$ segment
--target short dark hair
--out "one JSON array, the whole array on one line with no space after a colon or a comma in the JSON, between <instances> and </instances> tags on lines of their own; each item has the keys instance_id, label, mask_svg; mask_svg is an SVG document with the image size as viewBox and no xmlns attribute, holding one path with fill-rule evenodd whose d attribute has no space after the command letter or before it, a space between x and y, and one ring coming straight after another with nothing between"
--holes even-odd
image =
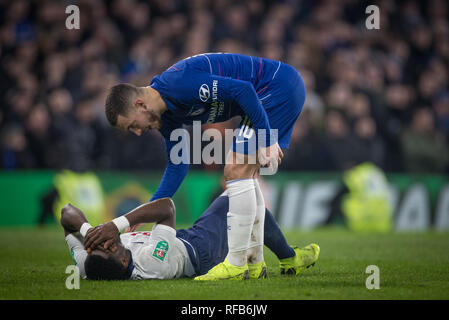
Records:
<instances>
[{"instance_id":1,"label":"short dark hair","mask_svg":"<svg viewBox=\"0 0 449 320\"><path fill-rule=\"evenodd\" d=\"M116 126L118 116L127 114L131 107L131 100L132 96L138 93L138 87L128 83L124 83L113 86L109 91L105 104L105 110L106 116L109 122L112 126Z\"/></svg>"},{"instance_id":2,"label":"short dark hair","mask_svg":"<svg viewBox=\"0 0 449 320\"><path fill-rule=\"evenodd\" d=\"M126 280L128 277L127 266L123 266L123 264L117 259L112 256L108 256L107 258L97 254L88 254L85 261L84 265L87 278L91 280Z\"/></svg>"}]
</instances>

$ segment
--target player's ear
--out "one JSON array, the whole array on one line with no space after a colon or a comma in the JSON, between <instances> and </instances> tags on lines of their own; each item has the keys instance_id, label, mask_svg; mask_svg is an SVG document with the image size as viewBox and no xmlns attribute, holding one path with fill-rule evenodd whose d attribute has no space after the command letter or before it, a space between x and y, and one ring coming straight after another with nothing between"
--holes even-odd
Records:
<instances>
[{"instance_id":1,"label":"player's ear","mask_svg":"<svg viewBox=\"0 0 449 320\"><path fill-rule=\"evenodd\" d=\"M123 255L121 256L120 261L123 266L123 267L127 267L130 261L131 256L130 258L131 253L129 252L129 256L127 255L128 251L126 250L125 250Z\"/></svg>"},{"instance_id":2,"label":"player's ear","mask_svg":"<svg viewBox=\"0 0 449 320\"><path fill-rule=\"evenodd\" d=\"M120 260L121 264L123 267L127 267L128 265L128 261L126 257L121 257Z\"/></svg>"},{"instance_id":3,"label":"player's ear","mask_svg":"<svg viewBox=\"0 0 449 320\"><path fill-rule=\"evenodd\" d=\"M144 110L148 110L146 109L148 108L145 102L141 99L136 99L134 103L134 107L138 110L140 109Z\"/></svg>"}]
</instances>

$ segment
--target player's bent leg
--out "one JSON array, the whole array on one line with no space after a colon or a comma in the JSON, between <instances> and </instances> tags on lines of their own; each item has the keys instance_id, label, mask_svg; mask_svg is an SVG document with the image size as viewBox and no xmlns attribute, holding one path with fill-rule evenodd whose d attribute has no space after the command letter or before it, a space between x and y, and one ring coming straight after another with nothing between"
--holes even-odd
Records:
<instances>
[{"instance_id":1,"label":"player's bent leg","mask_svg":"<svg viewBox=\"0 0 449 320\"><path fill-rule=\"evenodd\" d=\"M264 233L264 243L276 256L279 260L294 257L296 252L290 247L272 213L267 209L265 210Z\"/></svg>"},{"instance_id":2,"label":"player's bent leg","mask_svg":"<svg viewBox=\"0 0 449 320\"><path fill-rule=\"evenodd\" d=\"M228 229L227 233L228 241L228 252L225 261L212 268L208 273L202 276L195 278L195 280L212 280L235 279L245 279L248 273L247 252L249 246L252 229L256 215L257 205L255 187L253 177L255 172L258 168L258 164L251 164L245 159L246 155L239 155L231 151L228 156L224 171L229 199L229 210L227 214L227 223Z\"/></svg>"},{"instance_id":3,"label":"player's bent leg","mask_svg":"<svg viewBox=\"0 0 449 320\"><path fill-rule=\"evenodd\" d=\"M227 257L230 263L237 266L241 266L247 263L247 250L249 246L253 225L256 218L257 210L257 199L253 176L258 169L258 165L249 163L249 159L247 155L230 152L228 155L225 167L224 172L229 200L229 211L227 216L228 230L228 243L229 253Z\"/></svg>"},{"instance_id":4,"label":"player's bent leg","mask_svg":"<svg viewBox=\"0 0 449 320\"><path fill-rule=\"evenodd\" d=\"M303 269L314 265L318 259L320 251L318 244L311 244L303 248L299 248L296 246L292 246L288 245L287 241L275 219L271 212L266 208L265 214L264 237L264 243L276 256L279 260L280 273L283 275L298 275Z\"/></svg>"},{"instance_id":5,"label":"player's bent leg","mask_svg":"<svg viewBox=\"0 0 449 320\"><path fill-rule=\"evenodd\" d=\"M248 260L248 265L250 278L258 279L267 277L267 269L266 265L264 261L263 249L264 243L264 232L265 210L265 203L263 195L257 179L255 177L254 182L256 194L256 199L257 205L256 212L256 216L251 234L250 242L247 254Z\"/></svg>"}]
</instances>

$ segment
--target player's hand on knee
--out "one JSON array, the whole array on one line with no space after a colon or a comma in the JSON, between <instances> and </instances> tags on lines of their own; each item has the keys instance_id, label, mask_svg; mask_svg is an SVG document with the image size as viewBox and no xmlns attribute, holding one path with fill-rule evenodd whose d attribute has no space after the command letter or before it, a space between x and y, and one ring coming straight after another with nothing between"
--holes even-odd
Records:
<instances>
[{"instance_id":1,"label":"player's hand on knee","mask_svg":"<svg viewBox=\"0 0 449 320\"><path fill-rule=\"evenodd\" d=\"M273 166L277 168L277 166L280 160L283 156L282 150L280 148L277 142L268 147L262 147L259 149L258 158L259 162L262 167L271 167Z\"/></svg>"},{"instance_id":2,"label":"player's hand on knee","mask_svg":"<svg viewBox=\"0 0 449 320\"><path fill-rule=\"evenodd\" d=\"M276 142L276 144L278 148L279 156L278 160L278 164L279 166L282 162L282 158L284 157L284 154L282 150L278 144Z\"/></svg>"}]
</instances>

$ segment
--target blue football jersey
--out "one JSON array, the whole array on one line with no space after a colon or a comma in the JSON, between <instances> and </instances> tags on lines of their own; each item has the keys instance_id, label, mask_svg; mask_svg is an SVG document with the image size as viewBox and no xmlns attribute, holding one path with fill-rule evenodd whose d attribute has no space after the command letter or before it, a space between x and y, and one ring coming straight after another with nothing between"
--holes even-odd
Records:
<instances>
[{"instance_id":1,"label":"blue football jersey","mask_svg":"<svg viewBox=\"0 0 449 320\"><path fill-rule=\"evenodd\" d=\"M280 66L280 62L267 59L236 54L220 53L211 53L209 54L202 54L184 59L170 67L160 75L154 77L150 85L161 94L169 110L162 115L162 121L163 125L161 131L164 137L168 138L172 130L180 127L184 124L190 125L195 121L199 121L203 124L209 123L224 122L237 115L248 115L255 129L266 129L268 133L270 128L268 119L257 95L258 91L263 90Z\"/></svg>"},{"instance_id":2,"label":"blue football jersey","mask_svg":"<svg viewBox=\"0 0 449 320\"><path fill-rule=\"evenodd\" d=\"M280 69L281 65L288 66L280 62L258 57L227 53L206 53L187 58L176 63L161 74L152 79L150 86L159 92L169 109L161 115L162 125L160 131L165 139L168 157L168 164L159 187L151 200L167 197L172 197L179 187L187 173L189 167L188 163L173 164L170 159L170 150L179 142L170 140L170 135L173 130L180 128L185 124L190 125L195 121L199 121L203 124L222 122L236 116L247 116L255 130L262 129L270 136L271 132L270 123L265 109L261 102L261 96L267 92L267 88ZM282 104L272 100L270 106L278 108L279 114L289 112L282 109ZM182 154L182 159L189 159L188 155ZM277 110L270 109L271 114ZM269 99L275 99L274 95Z\"/></svg>"}]
</instances>

